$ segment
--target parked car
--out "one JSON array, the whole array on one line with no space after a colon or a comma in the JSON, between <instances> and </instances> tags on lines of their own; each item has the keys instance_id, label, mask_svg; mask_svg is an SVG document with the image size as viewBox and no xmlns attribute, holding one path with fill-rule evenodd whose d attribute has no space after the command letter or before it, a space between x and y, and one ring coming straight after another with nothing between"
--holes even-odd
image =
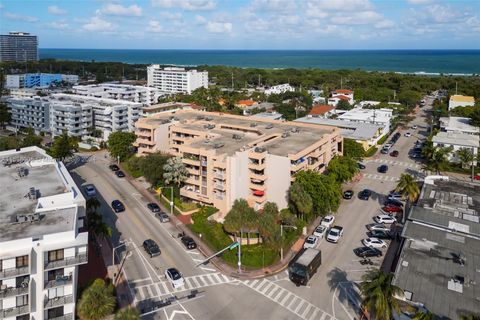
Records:
<instances>
[{"instance_id":1,"label":"parked car","mask_svg":"<svg viewBox=\"0 0 480 320\"><path fill-rule=\"evenodd\" d=\"M370 195L371 197L371 191L369 189L365 189L363 190L358 194L358 198L362 200L369 200Z\"/></svg>"},{"instance_id":2,"label":"parked car","mask_svg":"<svg viewBox=\"0 0 480 320\"><path fill-rule=\"evenodd\" d=\"M373 230L369 232L368 235L370 238L387 239L393 239L393 236L391 232L390 231L380 230Z\"/></svg>"},{"instance_id":3,"label":"parked car","mask_svg":"<svg viewBox=\"0 0 480 320\"><path fill-rule=\"evenodd\" d=\"M342 236L343 234L343 227L339 226L333 226L329 231L327 235L326 240L330 242L337 243Z\"/></svg>"},{"instance_id":4,"label":"parked car","mask_svg":"<svg viewBox=\"0 0 480 320\"><path fill-rule=\"evenodd\" d=\"M390 192L387 198L388 199L399 200L403 199L403 198L402 194L401 194L397 192Z\"/></svg>"},{"instance_id":5,"label":"parked car","mask_svg":"<svg viewBox=\"0 0 480 320\"><path fill-rule=\"evenodd\" d=\"M161 253L161 252L157 244L154 240L150 239L148 239L143 242L143 246L145 250L150 256L150 257L154 257L160 255Z\"/></svg>"},{"instance_id":6,"label":"parked car","mask_svg":"<svg viewBox=\"0 0 480 320\"><path fill-rule=\"evenodd\" d=\"M119 170L120 171L115 171L115 175L120 178L126 177L125 176L125 175L123 171Z\"/></svg>"},{"instance_id":7,"label":"parked car","mask_svg":"<svg viewBox=\"0 0 480 320\"><path fill-rule=\"evenodd\" d=\"M383 147L380 152L383 154L388 154L389 153L389 149L384 147Z\"/></svg>"},{"instance_id":8,"label":"parked car","mask_svg":"<svg viewBox=\"0 0 480 320\"><path fill-rule=\"evenodd\" d=\"M320 225L316 227L313 233L313 235L319 238L323 238L324 237L327 230L327 227L323 226L324 225Z\"/></svg>"},{"instance_id":9,"label":"parked car","mask_svg":"<svg viewBox=\"0 0 480 320\"><path fill-rule=\"evenodd\" d=\"M480 180L480 175L475 175L474 178L474 180Z\"/></svg>"},{"instance_id":10,"label":"parked car","mask_svg":"<svg viewBox=\"0 0 480 320\"><path fill-rule=\"evenodd\" d=\"M363 164L359 162L357 162L357 164L358 168L364 170L362 169L366 169L366 166Z\"/></svg>"},{"instance_id":11,"label":"parked car","mask_svg":"<svg viewBox=\"0 0 480 320\"><path fill-rule=\"evenodd\" d=\"M391 224L396 222L396 218L393 217L389 215L378 215L374 217L374 220L378 223Z\"/></svg>"},{"instance_id":12,"label":"parked car","mask_svg":"<svg viewBox=\"0 0 480 320\"><path fill-rule=\"evenodd\" d=\"M112 171L117 171L121 169L117 166L119 165L114 164L110 164L112 165L109 165L109 169Z\"/></svg>"},{"instance_id":13,"label":"parked car","mask_svg":"<svg viewBox=\"0 0 480 320\"><path fill-rule=\"evenodd\" d=\"M406 137L411 137L411 133L409 132L407 132L403 135Z\"/></svg>"},{"instance_id":14,"label":"parked car","mask_svg":"<svg viewBox=\"0 0 480 320\"><path fill-rule=\"evenodd\" d=\"M351 190L346 190L345 192L344 190L343 197L345 199L352 199L352 198L354 194L355 193Z\"/></svg>"},{"instance_id":15,"label":"parked car","mask_svg":"<svg viewBox=\"0 0 480 320\"><path fill-rule=\"evenodd\" d=\"M364 246L365 247L360 247L353 250L355 254L359 257L363 258L372 257L378 257L382 256L382 251L372 247L368 247Z\"/></svg>"},{"instance_id":16,"label":"parked car","mask_svg":"<svg viewBox=\"0 0 480 320\"><path fill-rule=\"evenodd\" d=\"M303 248L315 248L318 242L318 237L311 235L306 238L304 243Z\"/></svg>"},{"instance_id":17,"label":"parked car","mask_svg":"<svg viewBox=\"0 0 480 320\"><path fill-rule=\"evenodd\" d=\"M382 211L383 211L390 214L396 213L400 213L404 211L403 210L401 207L390 205L382 207Z\"/></svg>"},{"instance_id":18,"label":"parked car","mask_svg":"<svg viewBox=\"0 0 480 320\"><path fill-rule=\"evenodd\" d=\"M173 288L177 289L176 288L184 286L185 281L181 273L175 268L169 268L165 270L165 278L172 284Z\"/></svg>"},{"instance_id":19,"label":"parked car","mask_svg":"<svg viewBox=\"0 0 480 320\"><path fill-rule=\"evenodd\" d=\"M182 242L187 249L193 249L197 248L197 244L196 243L191 237L187 236L183 236L181 239Z\"/></svg>"},{"instance_id":20,"label":"parked car","mask_svg":"<svg viewBox=\"0 0 480 320\"><path fill-rule=\"evenodd\" d=\"M399 155L399 151L395 150L391 152L390 155L392 157L398 157Z\"/></svg>"},{"instance_id":21,"label":"parked car","mask_svg":"<svg viewBox=\"0 0 480 320\"><path fill-rule=\"evenodd\" d=\"M85 192L87 195L88 196L95 196L96 194L96 190L94 186L90 184L84 187Z\"/></svg>"},{"instance_id":22,"label":"parked car","mask_svg":"<svg viewBox=\"0 0 480 320\"><path fill-rule=\"evenodd\" d=\"M413 152L415 153L410 153L410 157L414 159L419 159L423 158L423 155L420 153Z\"/></svg>"},{"instance_id":23,"label":"parked car","mask_svg":"<svg viewBox=\"0 0 480 320\"><path fill-rule=\"evenodd\" d=\"M148 202L147 207L151 212L156 213L161 211L160 207L155 203L149 203Z\"/></svg>"},{"instance_id":24,"label":"parked car","mask_svg":"<svg viewBox=\"0 0 480 320\"><path fill-rule=\"evenodd\" d=\"M155 212L155 217L161 221L159 222L165 223L170 222L170 218L169 217L166 213L162 212L157 212L156 214Z\"/></svg>"},{"instance_id":25,"label":"parked car","mask_svg":"<svg viewBox=\"0 0 480 320\"><path fill-rule=\"evenodd\" d=\"M415 130L419 127L417 125L413 125L412 128L414 130Z\"/></svg>"},{"instance_id":26,"label":"parked car","mask_svg":"<svg viewBox=\"0 0 480 320\"><path fill-rule=\"evenodd\" d=\"M326 227L329 228L330 228L333 223L335 219L336 218L332 215L328 215L322 218L321 225Z\"/></svg>"},{"instance_id":27,"label":"parked car","mask_svg":"<svg viewBox=\"0 0 480 320\"><path fill-rule=\"evenodd\" d=\"M391 227L383 224L371 224L366 227L371 231L390 231L391 229Z\"/></svg>"},{"instance_id":28,"label":"parked car","mask_svg":"<svg viewBox=\"0 0 480 320\"><path fill-rule=\"evenodd\" d=\"M394 199L388 199L384 202L384 206L392 206L403 207L403 203L401 201Z\"/></svg>"},{"instance_id":29,"label":"parked car","mask_svg":"<svg viewBox=\"0 0 480 320\"><path fill-rule=\"evenodd\" d=\"M401 136L402 135L398 132L396 132L393 137L394 139L398 140Z\"/></svg>"},{"instance_id":30,"label":"parked car","mask_svg":"<svg viewBox=\"0 0 480 320\"><path fill-rule=\"evenodd\" d=\"M119 200L113 200L111 204L111 206L115 213L117 213L125 211L125 207L121 201Z\"/></svg>"},{"instance_id":31,"label":"parked car","mask_svg":"<svg viewBox=\"0 0 480 320\"><path fill-rule=\"evenodd\" d=\"M383 148L389 150L390 150L390 149L393 145L393 143L388 143L384 145Z\"/></svg>"},{"instance_id":32,"label":"parked car","mask_svg":"<svg viewBox=\"0 0 480 320\"><path fill-rule=\"evenodd\" d=\"M383 164L385 165L380 165L377 169L378 172L381 173L387 173L388 169L388 165Z\"/></svg>"},{"instance_id":33,"label":"parked car","mask_svg":"<svg viewBox=\"0 0 480 320\"><path fill-rule=\"evenodd\" d=\"M386 242L380 239L374 238L365 238L367 239L363 239L362 242L365 246L369 247L378 248L385 248L388 246Z\"/></svg>"}]
</instances>

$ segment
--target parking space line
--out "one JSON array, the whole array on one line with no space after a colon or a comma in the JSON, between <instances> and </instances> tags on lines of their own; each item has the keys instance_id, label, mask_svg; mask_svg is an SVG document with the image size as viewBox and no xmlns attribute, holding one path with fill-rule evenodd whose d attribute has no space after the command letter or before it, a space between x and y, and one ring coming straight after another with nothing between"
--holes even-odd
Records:
<instances>
[{"instance_id":1,"label":"parking space line","mask_svg":"<svg viewBox=\"0 0 480 320\"><path fill-rule=\"evenodd\" d=\"M320 309L316 308L315 308L313 313L312 314L309 318L309 320L311 320L315 319L317 315L320 311ZM327 314L324 312L323 311L322 317L321 319L323 320L325 315Z\"/></svg>"}]
</instances>

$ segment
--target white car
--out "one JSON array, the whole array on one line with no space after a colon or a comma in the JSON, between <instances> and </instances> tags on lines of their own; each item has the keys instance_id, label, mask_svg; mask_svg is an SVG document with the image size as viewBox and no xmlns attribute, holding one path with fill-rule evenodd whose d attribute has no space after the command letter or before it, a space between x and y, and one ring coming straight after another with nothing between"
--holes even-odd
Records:
<instances>
[{"instance_id":1,"label":"white car","mask_svg":"<svg viewBox=\"0 0 480 320\"><path fill-rule=\"evenodd\" d=\"M365 246L369 247L378 248L385 248L388 246L386 242L380 239L376 238L365 238L367 239L363 239L362 242Z\"/></svg>"},{"instance_id":2,"label":"white car","mask_svg":"<svg viewBox=\"0 0 480 320\"><path fill-rule=\"evenodd\" d=\"M409 132L407 132L403 135L406 137L410 137L411 135L411 133Z\"/></svg>"},{"instance_id":3,"label":"white car","mask_svg":"<svg viewBox=\"0 0 480 320\"><path fill-rule=\"evenodd\" d=\"M343 227L337 226L333 226L329 231L327 235L326 240L330 242L337 243L342 236L343 234Z\"/></svg>"},{"instance_id":4,"label":"white car","mask_svg":"<svg viewBox=\"0 0 480 320\"><path fill-rule=\"evenodd\" d=\"M391 224L397 222L395 218L389 215L382 214L384 215L378 215L374 217L374 219L377 223L384 224Z\"/></svg>"},{"instance_id":5,"label":"white car","mask_svg":"<svg viewBox=\"0 0 480 320\"><path fill-rule=\"evenodd\" d=\"M175 268L169 268L165 270L165 278L172 284L173 288L176 288L184 286L185 281L181 273Z\"/></svg>"},{"instance_id":6,"label":"white car","mask_svg":"<svg viewBox=\"0 0 480 320\"><path fill-rule=\"evenodd\" d=\"M385 231L387 232L391 230L391 228L382 224L372 224L368 226L368 229L371 231Z\"/></svg>"},{"instance_id":7,"label":"white car","mask_svg":"<svg viewBox=\"0 0 480 320\"><path fill-rule=\"evenodd\" d=\"M87 196L95 196L96 194L96 190L94 186L92 185L87 185L84 187L85 193L86 191Z\"/></svg>"},{"instance_id":8,"label":"white car","mask_svg":"<svg viewBox=\"0 0 480 320\"><path fill-rule=\"evenodd\" d=\"M321 222L321 225L327 227L325 228L330 228L334 222L335 218L333 215L328 215L324 217Z\"/></svg>"},{"instance_id":9,"label":"white car","mask_svg":"<svg viewBox=\"0 0 480 320\"><path fill-rule=\"evenodd\" d=\"M318 242L318 237L312 235L307 237L304 243L303 248L315 248Z\"/></svg>"},{"instance_id":10,"label":"white car","mask_svg":"<svg viewBox=\"0 0 480 320\"><path fill-rule=\"evenodd\" d=\"M322 225L320 225L316 227L314 232L313 233L314 236L321 238L323 238L327 230L327 227Z\"/></svg>"},{"instance_id":11,"label":"white car","mask_svg":"<svg viewBox=\"0 0 480 320\"><path fill-rule=\"evenodd\" d=\"M415 130L419 127L417 125L413 125L412 128L414 130Z\"/></svg>"}]
</instances>

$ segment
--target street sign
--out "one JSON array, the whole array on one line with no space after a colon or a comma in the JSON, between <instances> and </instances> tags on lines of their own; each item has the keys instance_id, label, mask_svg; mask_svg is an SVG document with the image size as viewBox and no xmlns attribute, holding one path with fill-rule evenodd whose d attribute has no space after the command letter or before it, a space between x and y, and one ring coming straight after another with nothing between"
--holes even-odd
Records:
<instances>
[{"instance_id":1,"label":"street sign","mask_svg":"<svg viewBox=\"0 0 480 320\"><path fill-rule=\"evenodd\" d=\"M237 247L239 246L239 242L236 242L232 243L229 247L230 250L232 250Z\"/></svg>"}]
</instances>

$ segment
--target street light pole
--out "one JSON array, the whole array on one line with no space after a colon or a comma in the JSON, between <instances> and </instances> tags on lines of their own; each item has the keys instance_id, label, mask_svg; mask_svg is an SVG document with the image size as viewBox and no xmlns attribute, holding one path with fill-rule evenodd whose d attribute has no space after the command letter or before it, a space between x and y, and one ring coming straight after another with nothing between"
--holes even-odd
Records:
<instances>
[{"instance_id":1,"label":"street light pole","mask_svg":"<svg viewBox=\"0 0 480 320\"><path fill-rule=\"evenodd\" d=\"M241 246L243 239L242 227L240 230L240 237L238 253L238 273L241 273Z\"/></svg>"},{"instance_id":2,"label":"street light pole","mask_svg":"<svg viewBox=\"0 0 480 320\"><path fill-rule=\"evenodd\" d=\"M173 199L173 187L171 186L160 186L160 189L165 188L170 188L171 192L170 193L170 214L173 215L174 200ZM160 197L162 197L162 195L160 192Z\"/></svg>"}]
</instances>

